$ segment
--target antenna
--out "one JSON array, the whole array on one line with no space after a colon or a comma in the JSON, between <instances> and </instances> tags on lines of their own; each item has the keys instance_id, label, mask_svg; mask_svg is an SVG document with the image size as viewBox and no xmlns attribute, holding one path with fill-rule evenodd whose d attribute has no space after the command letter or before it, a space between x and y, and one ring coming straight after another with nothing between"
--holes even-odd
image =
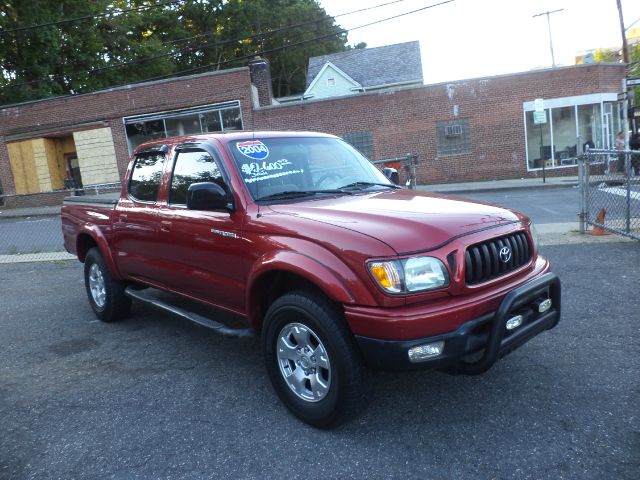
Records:
<instances>
[{"instance_id":1,"label":"antenna","mask_svg":"<svg viewBox=\"0 0 640 480\"><path fill-rule=\"evenodd\" d=\"M552 37L550 23L550 14L556 13L565 10L563 9L559 9L552 11L548 11L533 15L533 18L545 15L547 16L549 36L550 47L552 60L552 67L555 68L556 66L554 55Z\"/></svg>"}]
</instances>

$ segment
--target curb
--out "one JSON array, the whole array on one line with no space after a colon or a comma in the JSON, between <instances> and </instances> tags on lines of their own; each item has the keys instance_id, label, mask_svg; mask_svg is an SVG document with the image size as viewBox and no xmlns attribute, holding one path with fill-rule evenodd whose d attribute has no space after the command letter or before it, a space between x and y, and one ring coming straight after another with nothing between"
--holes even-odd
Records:
<instances>
[{"instance_id":1,"label":"curb","mask_svg":"<svg viewBox=\"0 0 640 480\"><path fill-rule=\"evenodd\" d=\"M48 253L26 254L4 255L0 255L0 264L28 263L39 262L64 261L75 260L78 258L77 257L66 252L46 252Z\"/></svg>"},{"instance_id":2,"label":"curb","mask_svg":"<svg viewBox=\"0 0 640 480\"><path fill-rule=\"evenodd\" d=\"M555 189L574 188L578 187L578 182L571 181L564 183L542 183L514 185L491 185L481 186L472 184L456 186L447 186L446 184L426 185L418 185L417 188L420 191L424 191L432 193L445 194L483 193L488 193L505 191L542 189L546 190Z\"/></svg>"}]
</instances>

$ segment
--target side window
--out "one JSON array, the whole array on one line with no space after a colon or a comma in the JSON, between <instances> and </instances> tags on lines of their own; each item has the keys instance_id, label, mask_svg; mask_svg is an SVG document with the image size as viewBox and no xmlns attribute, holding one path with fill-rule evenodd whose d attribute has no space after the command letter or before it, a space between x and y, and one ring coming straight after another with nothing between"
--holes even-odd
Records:
<instances>
[{"instance_id":1,"label":"side window","mask_svg":"<svg viewBox=\"0 0 640 480\"><path fill-rule=\"evenodd\" d=\"M214 182L226 189L222 174L216 162L207 152L198 150L192 150L179 152L176 159L170 189L169 203L175 205L186 205L186 196L189 186L194 183L205 182Z\"/></svg>"},{"instance_id":2,"label":"side window","mask_svg":"<svg viewBox=\"0 0 640 480\"><path fill-rule=\"evenodd\" d=\"M130 196L137 200L150 202L154 202L157 200L165 155L162 153L152 153L150 154L142 154L137 156L133 168L129 185L129 192Z\"/></svg>"}]
</instances>

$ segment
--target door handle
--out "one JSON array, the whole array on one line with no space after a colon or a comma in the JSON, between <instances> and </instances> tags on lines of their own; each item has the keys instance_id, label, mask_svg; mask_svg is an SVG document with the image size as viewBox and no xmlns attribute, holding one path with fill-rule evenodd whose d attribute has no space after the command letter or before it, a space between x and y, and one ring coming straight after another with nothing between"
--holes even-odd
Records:
<instances>
[{"instance_id":1,"label":"door handle","mask_svg":"<svg viewBox=\"0 0 640 480\"><path fill-rule=\"evenodd\" d=\"M171 232L172 222L168 221L161 221L160 230L164 232Z\"/></svg>"},{"instance_id":2,"label":"door handle","mask_svg":"<svg viewBox=\"0 0 640 480\"><path fill-rule=\"evenodd\" d=\"M122 222L126 222L128 218L129 217L125 214L120 214L119 217L119 221Z\"/></svg>"}]
</instances>

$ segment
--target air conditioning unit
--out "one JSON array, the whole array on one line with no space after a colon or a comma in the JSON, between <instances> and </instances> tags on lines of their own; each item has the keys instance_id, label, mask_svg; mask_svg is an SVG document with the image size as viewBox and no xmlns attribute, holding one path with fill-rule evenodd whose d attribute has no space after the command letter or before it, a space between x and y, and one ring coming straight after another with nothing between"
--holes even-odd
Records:
<instances>
[{"instance_id":1,"label":"air conditioning unit","mask_svg":"<svg viewBox=\"0 0 640 480\"><path fill-rule=\"evenodd\" d=\"M450 137L461 136L462 134L462 126L460 125L446 125L445 128L445 135L446 137Z\"/></svg>"}]
</instances>

